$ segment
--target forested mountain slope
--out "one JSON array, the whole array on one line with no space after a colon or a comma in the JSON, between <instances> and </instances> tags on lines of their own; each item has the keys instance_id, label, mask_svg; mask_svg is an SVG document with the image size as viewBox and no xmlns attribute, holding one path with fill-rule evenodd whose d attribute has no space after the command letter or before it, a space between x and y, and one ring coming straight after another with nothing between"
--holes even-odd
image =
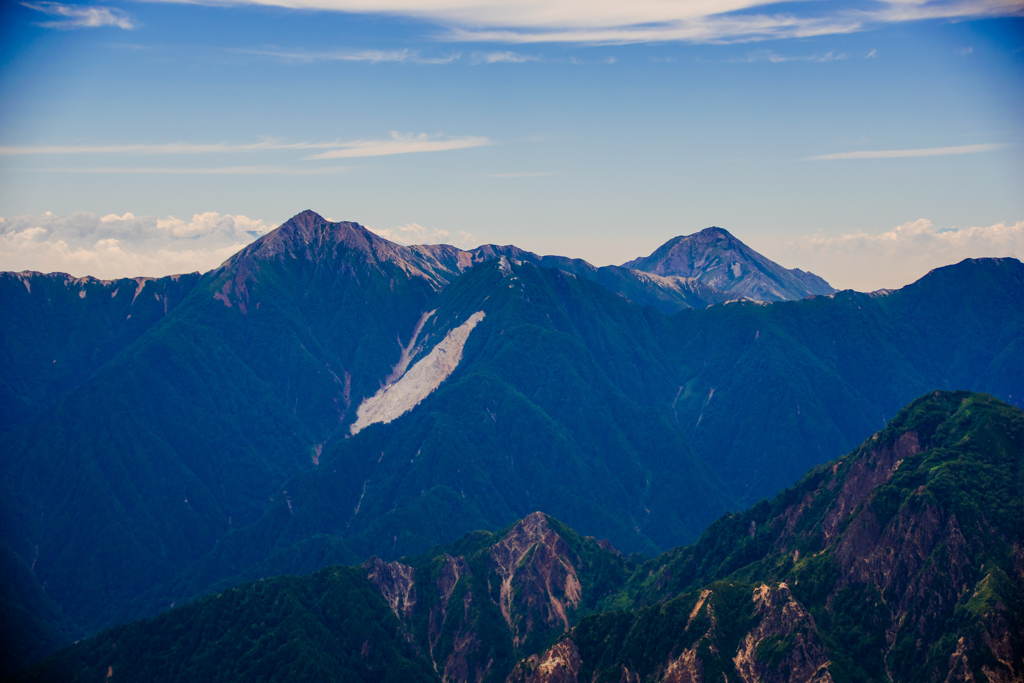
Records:
<instances>
[{"instance_id":1,"label":"forested mountain slope","mask_svg":"<svg viewBox=\"0 0 1024 683\"><path fill-rule=\"evenodd\" d=\"M199 273L153 278L129 278L107 281L90 278L74 278L63 273L3 272L0 276L0 404L0 433L37 415L66 392L71 390L174 309L191 291L200 278Z\"/></svg>"},{"instance_id":2,"label":"forested mountain slope","mask_svg":"<svg viewBox=\"0 0 1024 683\"><path fill-rule=\"evenodd\" d=\"M31 604L9 602L9 615L27 611L42 620L47 633L73 637L250 579L422 552L475 528L497 530L539 508L624 550L653 553L695 539L714 517L778 492L811 466L849 450L916 395L938 387L981 389L1015 402L1024 394L1023 266L1014 259L983 259L937 270L914 285L886 295L839 294L767 305L741 301L667 315L599 285L602 277L661 285L656 276L520 252L513 247L403 247L350 223L332 223L305 211L208 274L155 281L123 280L134 300L122 299L121 285L44 276L4 276L4 315L25 329L53 330L53 343L36 349L15 334L3 338L11 363L8 400L23 407L0 440L0 521L11 573L33 584ZM42 370L71 358L75 372ZM679 296L704 291L680 285Z\"/></svg>"},{"instance_id":3,"label":"forested mountain slope","mask_svg":"<svg viewBox=\"0 0 1024 683\"><path fill-rule=\"evenodd\" d=\"M765 306L750 302L737 302L667 317L658 336L676 369L678 395L670 399L673 413L695 447L740 498L751 504L782 489L813 465L851 449L867 435L880 428L907 402L931 389L967 389L987 392L1020 407L1024 404L1024 267L1018 259L972 259L934 270L915 283L895 291L866 294L847 291L797 302L781 302Z\"/></svg>"},{"instance_id":4,"label":"forested mountain slope","mask_svg":"<svg viewBox=\"0 0 1024 683\"><path fill-rule=\"evenodd\" d=\"M16 679L22 681L151 680L155 681L410 680L541 682L624 681L1019 681L1024 666L1024 412L984 394L935 391L908 405L883 429L846 456L810 472L795 487L742 513L723 516L697 542L646 561L624 557L606 543L584 537L540 512L498 532L477 532L427 553L388 564L374 557L357 568L329 568L307 577L283 577L244 585L145 621L120 626L54 654Z\"/></svg>"},{"instance_id":5,"label":"forested mountain slope","mask_svg":"<svg viewBox=\"0 0 1024 683\"><path fill-rule=\"evenodd\" d=\"M607 536L622 550L651 552L695 539L705 523L700 516L723 504L737 508L775 493L830 454L840 453L883 423L884 411L894 414L909 389L945 384L949 376L987 388L994 379L1011 386L1024 360L1011 352L1020 337L1021 264L1014 260L982 260L935 271L915 286L881 297L852 293L768 306L742 302L669 317L631 307L582 280L525 264L484 264L457 281L439 300L438 326L445 331L481 308L488 314L467 340L463 360L449 380L414 410L387 424L375 425L325 451L320 467L289 481L261 521L224 538L212 553L119 615L121 619L148 615L214 587L284 572L311 571L330 562L353 562L374 553L388 559L423 550L472 526L494 529L539 507L586 533ZM974 325L986 327L978 354L965 357L941 341L972 339ZM936 315L935 310L960 309L966 300L976 302L969 316ZM706 467L696 467L685 442L693 440ZM966 288L959 300L942 286L954 280ZM719 477L733 489L723 497ZM971 360L976 379L960 364Z\"/></svg>"}]
</instances>

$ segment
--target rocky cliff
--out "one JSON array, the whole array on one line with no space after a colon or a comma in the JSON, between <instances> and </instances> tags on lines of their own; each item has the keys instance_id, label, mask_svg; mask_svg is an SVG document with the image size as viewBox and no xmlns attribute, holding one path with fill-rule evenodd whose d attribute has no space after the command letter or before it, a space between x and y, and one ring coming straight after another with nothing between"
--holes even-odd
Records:
<instances>
[{"instance_id":1,"label":"rocky cliff","mask_svg":"<svg viewBox=\"0 0 1024 683\"><path fill-rule=\"evenodd\" d=\"M519 662L509 681L692 681L737 680L746 682L901 681L1020 681L1024 675L1024 571L1021 516L1024 506L1024 413L983 395L936 392L910 405L882 431L849 455L808 475L799 485L745 513L722 518L694 547L672 551L639 567L623 590L638 608L586 617L552 648Z\"/></svg>"}]
</instances>

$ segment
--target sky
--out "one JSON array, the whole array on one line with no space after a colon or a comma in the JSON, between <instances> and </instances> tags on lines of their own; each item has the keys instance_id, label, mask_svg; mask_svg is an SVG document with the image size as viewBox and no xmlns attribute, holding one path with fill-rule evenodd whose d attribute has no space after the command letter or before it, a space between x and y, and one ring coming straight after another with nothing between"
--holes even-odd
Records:
<instances>
[{"instance_id":1,"label":"sky","mask_svg":"<svg viewBox=\"0 0 1024 683\"><path fill-rule=\"evenodd\" d=\"M106 278L206 270L303 209L358 223L401 243L512 244L534 252L584 258L596 265L619 264L650 252L672 237L719 225L778 263L818 273L836 287L867 291L906 285L936 267L971 257L1024 255L1024 0L849 0L767 3L756 0L509 0L253 0L197 2L115 0L76 3L24 0L0 8L0 269L55 271Z\"/></svg>"}]
</instances>

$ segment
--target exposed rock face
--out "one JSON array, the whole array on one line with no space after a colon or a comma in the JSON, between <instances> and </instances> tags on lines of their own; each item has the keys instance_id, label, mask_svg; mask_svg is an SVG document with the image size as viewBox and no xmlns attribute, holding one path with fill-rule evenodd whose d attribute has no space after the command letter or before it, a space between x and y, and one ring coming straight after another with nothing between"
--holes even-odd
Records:
<instances>
[{"instance_id":1,"label":"exposed rock face","mask_svg":"<svg viewBox=\"0 0 1024 683\"><path fill-rule=\"evenodd\" d=\"M572 548L577 548L606 571L621 571L623 557L607 542L577 535L535 511L499 537L477 531L478 543L463 557L440 551L415 568L395 562L385 563L375 557L364 564L368 577L411 634L409 639L430 662L444 683L475 683L494 676L505 677L514 663L524 656L515 675L520 680L560 682L574 680L579 666L579 656L573 641L564 641L540 659L538 654L573 625L584 601L584 568L594 564L585 564ZM566 538L556 528L571 535Z\"/></svg>"},{"instance_id":2,"label":"exposed rock face","mask_svg":"<svg viewBox=\"0 0 1024 683\"><path fill-rule=\"evenodd\" d=\"M568 611L578 606L581 598L581 585L572 561L572 554L566 542L552 529L543 513L535 512L518 523L503 540L492 547L490 554L494 570L501 579L499 604L516 646L522 645L530 633L540 626L568 629L570 624Z\"/></svg>"},{"instance_id":3,"label":"exposed rock face","mask_svg":"<svg viewBox=\"0 0 1024 683\"><path fill-rule=\"evenodd\" d=\"M469 568L464 558L460 557L456 558L446 554L442 557L442 564L436 584L439 597L439 601L431 607L428 626L428 637L432 661L437 662L433 659L434 653L442 634L442 628L449 613L449 602L457 584L461 577L469 574Z\"/></svg>"},{"instance_id":4,"label":"exposed rock face","mask_svg":"<svg viewBox=\"0 0 1024 683\"><path fill-rule=\"evenodd\" d=\"M848 474L843 487L822 524L822 530L827 545L835 539L838 528L877 487L888 482L904 460L921 451L917 432L908 432L901 435L893 445L872 450L869 455L856 461Z\"/></svg>"},{"instance_id":5,"label":"exposed rock face","mask_svg":"<svg viewBox=\"0 0 1024 683\"><path fill-rule=\"evenodd\" d=\"M745 635L733 660L737 672L745 683L831 683L832 677L828 671L829 655L818 635L814 620L804 607L795 600L786 584L782 583L773 589L764 583L755 588L752 598L756 613L761 619L757 626Z\"/></svg>"},{"instance_id":6,"label":"exposed rock face","mask_svg":"<svg viewBox=\"0 0 1024 683\"><path fill-rule=\"evenodd\" d=\"M574 642L570 639L565 639L555 644L541 655L532 655L526 660L517 665L507 679L507 683L577 683L580 664L579 652Z\"/></svg>"},{"instance_id":7,"label":"exposed rock face","mask_svg":"<svg viewBox=\"0 0 1024 683\"><path fill-rule=\"evenodd\" d=\"M376 394L362 402L357 411L357 419L351 426L350 430L353 435L373 423L388 423L412 409L437 388L455 369L461 361L463 348L472 330L487 315L482 311L477 311L466 322L452 330L424 357L418 361L394 383L384 387ZM403 348L402 361L408 362Z\"/></svg>"},{"instance_id":8,"label":"exposed rock face","mask_svg":"<svg viewBox=\"0 0 1024 683\"><path fill-rule=\"evenodd\" d=\"M414 568L397 562L385 563L374 555L362 565L368 574L368 578L379 590L396 616L405 623L411 616L416 604L415 572Z\"/></svg>"},{"instance_id":9,"label":"exposed rock face","mask_svg":"<svg viewBox=\"0 0 1024 683\"><path fill-rule=\"evenodd\" d=\"M649 272L662 276L676 276L695 279L715 290L732 293L736 299L740 297L769 302L802 299L811 295L828 295L836 291L818 276L796 269L789 270L773 262L748 247L724 229L712 227L691 235L676 237L664 244L648 257L641 257L625 263L622 267Z\"/></svg>"},{"instance_id":10,"label":"exposed rock face","mask_svg":"<svg viewBox=\"0 0 1024 683\"><path fill-rule=\"evenodd\" d=\"M642 567L635 585L650 592L643 609L618 617L580 621L568 637L577 645L583 681L598 671L600 680L685 682L736 679L749 683L851 681L1024 681L1024 554L1015 510L1019 510L1024 450L1024 414L989 397L957 392L936 392L919 400L850 455L816 471L771 504L722 521L694 549ZM704 589L695 577L718 562L718 570L706 573ZM746 586L749 602L738 601L736 591ZM538 657L533 665L555 655L550 651ZM524 662L522 681L533 672ZM745 585L750 575L766 578Z\"/></svg>"}]
</instances>

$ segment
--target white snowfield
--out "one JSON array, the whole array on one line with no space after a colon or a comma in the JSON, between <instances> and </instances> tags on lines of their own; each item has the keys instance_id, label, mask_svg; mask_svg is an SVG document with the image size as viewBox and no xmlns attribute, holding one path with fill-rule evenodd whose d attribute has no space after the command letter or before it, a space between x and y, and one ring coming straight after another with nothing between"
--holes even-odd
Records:
<instances>
[{"instance_id":1,"label":"white snowfield","mask_svg":"<svg viewBox=\"0 0 1024 683\"><path fill-rule=\"evenodd\" d=\"M383 387L373 396L364 400L357 410L357 419L349 429L353 435L373 423L388 423L412 409L435 390L457 367L462 357L462 351L471 331L485 316L484 311L478 311L470 316L466 322L451 331L433 348L429 354L417 362L396 381Z\"/></svg>"}]
</instances>

